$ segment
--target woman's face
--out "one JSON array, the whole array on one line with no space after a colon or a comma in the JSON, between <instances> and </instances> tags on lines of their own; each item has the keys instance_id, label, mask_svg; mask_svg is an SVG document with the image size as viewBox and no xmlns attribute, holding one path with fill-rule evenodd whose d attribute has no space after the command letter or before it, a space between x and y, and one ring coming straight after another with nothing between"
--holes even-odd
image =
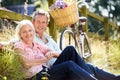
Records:
<instances>
[{"instance_id":1,"label":"woman's face","mask_svg":"<svg viewBox=\"0 0 120 80\"><path fill-rule=\"evenodd\" d=\"M20 33L19 34L21 38L25 43L29 43L33 42L34 34L34 32L31 26L27 24L25 26L24 24L20 30Z\"/></svg>"},{"instance_id":2,"label":"woman's face","mask_svg":"<svg viewBox=\"0 0 120 80\"><path fill-rule=\"evenodd\" d=\"M33 22L35 29L36 32L40 35L42 35L46 29L48 25L47 18L47 16L45 15L36 15L35 20Z\"/></svg>"}]
</instances>

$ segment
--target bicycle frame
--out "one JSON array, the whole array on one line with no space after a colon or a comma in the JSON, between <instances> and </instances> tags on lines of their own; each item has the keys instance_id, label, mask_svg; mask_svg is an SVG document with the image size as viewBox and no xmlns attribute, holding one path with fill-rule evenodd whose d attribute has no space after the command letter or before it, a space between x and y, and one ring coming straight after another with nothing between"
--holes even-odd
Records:
<instances>
[{"instance_id":1,"label":"bicycle frame","mask_svg":"<svg viewBox=\"0 0 120 80\"><path fill-rule=\"evenodd\" d=\"M80 52L80 49L78 49L80 53L81 52L81 56L85 58L84 49L84 43L85 35L84 37L85 33L83 31L83 26L80 22L75 30L75 27L72 26L71 28L73 29L71 29L74 34L74 36L79 35L79 38L78 36L75 38L77 46L81 48L81 50ZM78 45L79 43L80 45L81 46Z\"/></svg>"},{"instance_id":2,"label":"bicycle frame","mask_svg":"<svg viewBox=\"0 0 120 80\"><path fill-rule=\"evenodd\" d=\"M79 40L79 45L80 43L82 57L86 57L84 55L84 37L85 39L83 31L83 26L79 21L78 23L78 27L79 37L80 35Z\"/></svg>"},{"instance_id":3,"label":"bicycle frame","mask_svg":"<svg viewBox=\"0 0 120 80\"><path fill-rule=\"evenodd\" d=\"M85 18L81 19L79 19L83 22L79 22L79 20L77 24L73 24L67 27L62 33L60 38L60 47L62 50L64 48L61 48L62 46L61 45L63 45L62 42L63 37L64 35L64 39L66 34L69 36L66 36L70 39L67 41L68 45L72 45L71 44L75 45L75 47L79 54L85 59L89 57L91 57L92 54L91 53L90 47L88 42L86 33L83 31L83 23L87 21L83 19ZM72 37L74 38L71 38L75 40L71 40L70 36L71 37ZM73 43L70 41L75 41ZM73 44L74 43L76 44Z\"/></svg>"}]
</instances>

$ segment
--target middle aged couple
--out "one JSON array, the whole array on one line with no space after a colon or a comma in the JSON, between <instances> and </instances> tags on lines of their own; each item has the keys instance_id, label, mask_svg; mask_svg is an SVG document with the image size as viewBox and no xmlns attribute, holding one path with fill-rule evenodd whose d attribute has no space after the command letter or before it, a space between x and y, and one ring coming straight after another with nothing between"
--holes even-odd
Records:
<instances>
[{"instance_id":1,"label":"middle aged couple","mask_svg":"<svg viewBox=\"0 0 120 80\"><path fill-rule=\"evenodd\" d=\"M49 67L48 73L50 74L49 79L50 80L120 80L120 76L118 74L118 76L98 68L99 67L94 67L93 65L89 64L86 63L78 54L73 46L69 46L67 47L62 51L60 50L54 40L48 35L47 35L44 33L48 25L49 21L49 15L46 11L42 10L38 10L40 11L36 11L33 17L33 18L32 22L28 20L23 20L17 25L16 30L16 37L17 42L15 42L14 47L18 52L18 53L22 60L26 68L26 73L25 80L32 80L32 77L36 76L36 80L40 80L41 76L41 72L43 69L42 65Z\"/></svg>"}]
</instances>

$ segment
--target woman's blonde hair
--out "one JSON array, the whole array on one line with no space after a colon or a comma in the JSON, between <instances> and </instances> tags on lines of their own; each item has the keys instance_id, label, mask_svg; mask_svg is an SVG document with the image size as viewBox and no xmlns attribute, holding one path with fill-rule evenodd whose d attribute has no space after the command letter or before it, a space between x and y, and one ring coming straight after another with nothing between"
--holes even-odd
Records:
<instances>
[{"instance_id":1,"label":"woman's blonde hair","mask_svg":"<svg viewBox=\"0 0 120 80\"><path fill-rule=\"evenodd\" d=\"M31 21L29 20L23 20L21 21L20 21L16 27L15 34L16 41L17 40L21 40L21 36L18 34L20 34L20 30L24 25L28 25L33 29L34 33L35 31L34 27Z\"/></svg>"}]
</instances>

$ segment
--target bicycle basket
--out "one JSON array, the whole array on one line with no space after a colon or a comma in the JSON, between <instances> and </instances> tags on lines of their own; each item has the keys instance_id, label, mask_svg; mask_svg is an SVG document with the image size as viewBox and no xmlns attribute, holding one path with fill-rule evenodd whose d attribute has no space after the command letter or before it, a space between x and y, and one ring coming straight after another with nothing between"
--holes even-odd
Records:
<instances>
[{"instance_id":1,"label":"bicycle basket","mask_svg":"<svg viewBox=\"0 0 120 80\"><path fill-rule=\"evenodd\" d=\"M79 18L77 5L76 2L73 2L72 4L65 8L61 9L50 10L49 12L53 19L54 19L55 23L58 27L64 27L68 25L73 24L76 22L77 22L78 18Z\"/></svg>"}]
</instances>

